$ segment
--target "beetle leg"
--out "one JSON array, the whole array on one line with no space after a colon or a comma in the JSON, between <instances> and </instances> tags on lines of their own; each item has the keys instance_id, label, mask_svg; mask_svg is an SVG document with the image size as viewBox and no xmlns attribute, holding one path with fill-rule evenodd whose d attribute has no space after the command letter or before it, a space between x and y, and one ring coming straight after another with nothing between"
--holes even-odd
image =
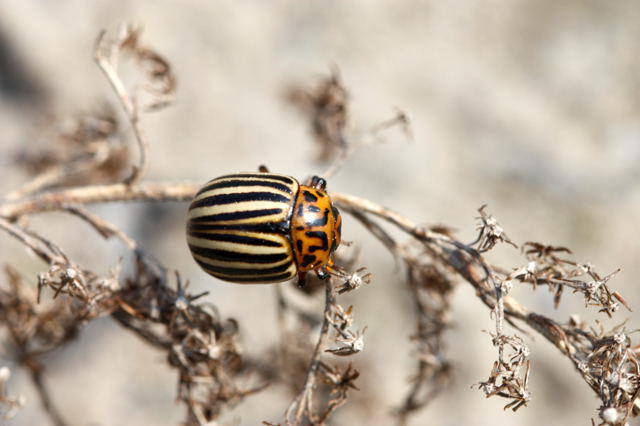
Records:
<instances>
[{"instance_id":1,"label":"beetle leg","mask_svg":"<svg viewBox=\"0 0 640 426\"><path fill-rule=\"evenodd\" d=\"M301 288L305 287L306 281L306 277L307 273L305 272L298 272L298 277L297 284L299 288Z\"/></svg>"},{"instance_id":2,"label":"beetle leg","mask_svg":"<svg viewBox=\"0 0 640 426\"><path fill-rule=\"evenodd\" d=\"M329 278L329 274L326 270L322 269L317 269L315 272L319 279L324 280L328 279Z\"/></svg>"},{"instance_id":3,"label":"beetle leg","mask_svg":"<svg viewBox=\"0 0 640 426\"><path fill-rule=\"evenodd\" d=\"M329 264L326 265L324 269L328 274L333 275L340 278L344 278L348 277L348 273L342 268L334 264L332 259L331 259Z\"/></svg>"}]
</instances>

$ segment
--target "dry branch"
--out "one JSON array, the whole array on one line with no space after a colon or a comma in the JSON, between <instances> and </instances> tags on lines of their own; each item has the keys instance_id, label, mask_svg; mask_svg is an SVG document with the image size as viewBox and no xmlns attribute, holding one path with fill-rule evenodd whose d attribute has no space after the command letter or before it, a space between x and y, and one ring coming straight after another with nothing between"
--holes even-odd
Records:
<instances>
[{"instance_id":1,"label":"dry branch","mask_svg":"<svg viewBox=\"0 0 640 426\"><path fill-rule=\"evenodd\" d=\"M601 400L600 415L604 420L604 413L619 413L618 419L626 419L629 413L635 413L636 398L640 384L640 377L637 373L638 357L624 331L620 334L615 330L595 333L585 324L576 324L572 321L562 324L548 317L532 312L508 294L513 282L553 284L556 289L563 286L583 295L586 304L598 307L600 311L610 315L627 302L618 293L609 289L607 283L613 274L602 277L590 266L563 259L552 254L560 250L537 243L525 244L535 249L526 252L530 260L526 268L514 268L512 273L499 273L505 269L492 267L477 249L446 235L421 227L395 212L367 200L344 194L332 194L332 198L347 212L358 211L356 218L368 214L395 225L418 242L431 257L447 266L474 287L477 295L492 311L496 320L496 330L491 339L500 352L489 381L480 384L488 397L495 394L512 400L506 407L516 409L526 404L530 397L527 385L530 369L528 350L519 338L503 335L502 318L511 324L524 323L543 336L568 358ZM487 216L483 206L480 210L483 225L479 237L474 243L483 250L488 250L499 240L512 244L495 221ZM394 254L405 258L407 264L415 260L404 251L395 249ZM398 243L389 240L388 233L382 242L388 247L399 247ZM611 382L610 374L618 378L624 376L626 380ZM554 279L550 282L548 272L553 271Z\"/></svg>"},{"instance_id":2,"label":"dry branch","mask_svg":"<svg viewBox=\"0 0 640 426\"><path fill-rule=\"evenodd\" d=\"M107 39L107 31L101 31L95 44L94 55L95 60L114 90L132 127L139 153L139 159L138 163L124 182L129 185L137 183L144 176L148 167L147 160L149 144L140 125L139 87L135 87L133 96L127 90L118 73L119 62L123 53L132 54L137 61L141 69L145 71L148 81L141 87L154 95L154 99L143 109L147 111L157 110L169 104L173 98L176 86L176 80L167 61L158 53L148 48L140 46L139 42L141 30L133 27L122 25L115 39Z\"/></svg>"},{"instance_id":3,"label":"dry branch","mask_svg":"<svg viewBox=\"0 0 640 426\"><path fill-rule=\"evenodd\" d=\"M192 183L145 183L137 185L129 185L121 183L113 184L75 187L62 190L46 192L22 199L0 204L0 216L9 219L15 219L19 216L62 209L64 205L73 204L84 205L125 201L186 201L192 199L200 185Z\"/></svg>"}]
</instances>

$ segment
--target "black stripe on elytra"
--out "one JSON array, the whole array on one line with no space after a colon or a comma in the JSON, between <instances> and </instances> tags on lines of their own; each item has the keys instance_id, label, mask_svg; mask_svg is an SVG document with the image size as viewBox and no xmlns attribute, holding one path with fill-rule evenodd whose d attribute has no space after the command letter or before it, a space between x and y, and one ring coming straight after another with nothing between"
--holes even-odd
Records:
<instances>
[{"instance_id":1,"label":"black stripe on elytra","mask_svg":"<svg viewBox=\"0 0 640 426\"><path fill-rule=\"evenodd\" d=\"M296 182L293 178L285 176L268 174L259 174L243 173L238 174L233 174L222 176L216 179L231 178L248 178L267 179L280 181L288 184L292 184Z\"/></svg>"},{"instance_id":2,"label":"black stripe on elytra","mask_svg":"<svg viewBox=\"0 0 640 426\"><path fill-rule=\"evenodd\" d=\"M196 254L212 259L223 261L237 261L260 264L273 263L285 260L289 257L289 253L255 254L208 248L201 247L189 244L191 251Z\"/></svg>"},{"instance_id":3,"label":"black stripe on elytra","mask_svg":"<svg viewBox=\"0 0 640 426\"><path fill-rule=\"evenodd\" d=\"M318 200L317 196L307 190L303 190L303 195L306 201L309 202L317 202Z\"/></svg>"},{"instance_id":4,"label":"black stripe on elytra","mask_svg":"<svg viewBox=\"0 0 640 426\"><path fill-rule=\"evenodd\" d=\"M292 275L289 273L282 274L272 275L263 276L265 275L253 277L220 277L221 279L225 279L240 283L253 283L276 282L284 281L284 280L292 278Z\"/></svg>"},{"instance_id":5,"label":"black stripe on elytra","mask_svg":"<svg viewBox=\"0 0 640 426\"><path fill-rule=\"evenodd\" d=\"M253 246L276 247L282 247L281 243L272 240L229 233L205 233L191 232L190 234L195 237L212 241L229 242L240 244Z\"/></svg>"},{"instance_id":6,"label":"black stripe on elytra","mask_svg":"<svg viewBox=\"0 0 640 426\"><path fill-rule=\"evenodd\" d=\"M255 192L242 192L216 195L203 198L195 201L191 204L190 209L201 207L206 207L216 205L220 205L245 202L258 201L267 201L288 203L291 201L291 197L271 192L261 191L257 191Z\"/></svg>"},{"instance_id":7,"label":"black stripe on elytra","mask_svg":"<svg viewBox=\"0 0 640 426\"><path fill-rule=\"evenodd\" d=\"M192 234L197 233L197 231L222 230L231 231L242 231L262 233L289 234L289 224L286 222L265 222L256 224L251 223L231 224L202 224L190 223L187 230Z\"/></svg>"},{"instance_id":8,"label":"black stripe on elytra","mask_svg":"<svg viewBox=\"0 0 640 426\"><path fill-rule=\"evenodd\" d=\"M314 205L309 205L308 204L307 209L308 212L319 213L321 210L318 206Z\"/></svg>"},{"instance_id":9,"label":"black stripe on elytra","mask_svg":"<svg viewBox=\"0 0 640 426\"><path fill-rule=\"evenodd\" d=\"M323 217L309 222L304 223L309 227L324 226L328 223L329 208L325 209Z\"/></svg>"},{"instance_id":10,"label":"black stripe on elytra","mask_svg":"<svg viewBox=\"0 0 640 426\"><path fill-rule=\"evenodd\" d=\"M244 210L200 216L189 219L193 223L212 222L219 221L236 220L266 216L282 213L282 208L274 208L272 209Z\"/></svg>"},{"instance_id":11,"label":"black stripe on elytra","mask_svg":"<svg viewBox=\"0 0 640 426\"><path fill-rule=\"evenodd\" d=\"M320 239L322 242L322 246L310 246L308 249L309 252L313 252L316 250L328 250L329 246L328 245L328 241L327 234L323 231L308 231L304 233L307 237Z\"/></svg>"},{"instance_id":12,"label":"black stripe on elytra","mask_svg":"<svg viewBox=\"0 0 640 426\"><path fill-rule=\"evenodd\" d=\"M268 187L280 190L288 193L292 193L291 187L281 183L273 181L265 180L235 180L221 181L217 179L216 180L202 188L199 193L221 188L237 187L248 186L261 186Z\"/></svg>"},{"instance_id":13,"label":"black stripe on elytra","mask_svg":"<svg viewBox=\"0 0 640 426\"><path fill-rule=\"evenodd\" d=\"M286 271L290 267L290 263L286 263L278 266L264 269L258 269L238 268L226 267L211 265L201 261L198 261L201 267L210 272L228 275L236 276L259 275L271 274L276 273L280 273Z\"/></svg>"}]
</instances>

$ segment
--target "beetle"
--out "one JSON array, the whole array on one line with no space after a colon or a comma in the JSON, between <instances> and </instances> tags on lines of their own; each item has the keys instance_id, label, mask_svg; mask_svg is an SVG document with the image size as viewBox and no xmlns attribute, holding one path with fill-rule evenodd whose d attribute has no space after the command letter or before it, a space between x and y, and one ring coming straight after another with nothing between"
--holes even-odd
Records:
<instances>
[{"instance_id":1,"label":"beetle","mask_svg":"<svg viewBox=\"0 0 640 426\"><path fill-rule=\"evenodd\" d=\"M326 180L315 175L308 185L303 185L291 176L269 173L262 167L260 173L242 173L225 175L209 181L198 191L189 208L187 227L187 242L193 258L205 272L222 280L239 283L273 283L286 281L296 277L300 286L304 285L307 273L313 270L320 279L326 279L333 270L333 254L341 242L341 217L326 191Z\"/></svg>"}]
</instances>

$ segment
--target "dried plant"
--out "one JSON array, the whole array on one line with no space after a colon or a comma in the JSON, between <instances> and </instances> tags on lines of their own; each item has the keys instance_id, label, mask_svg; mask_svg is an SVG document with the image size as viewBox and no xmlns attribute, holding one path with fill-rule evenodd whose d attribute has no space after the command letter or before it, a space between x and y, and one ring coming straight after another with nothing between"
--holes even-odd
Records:
<instances>
[{"instance_id":1,"label":"dried plant","mask_svg":"<svg viewBox=\"0 0 640 426\"><path fill-rule=\"evenodd\" d=\"M112 37L102 32L96 46L96 61L113 88L129 121L139 154L132 165L121 125L111 109L83 117L61 131L54 132L54 141L46 151L20 153L17 158L33 176L32 180L0 201L0 227L46 263L34 289L13 266L5 265L5 277L0 283L0 324L6 333L5 344L11 362L29 373L46 412L54 425L65 425L64 410L54 405L47 387L45 355L80 337L87 322L107 316L165 354L168 365L177 372L177 398L186 408L185 424L213 424L225 410L276 381L288 384L293 400L283 413L283 424L325 424L358 388L359 367L348 358L365 349L366 325L357 324L354 307L339 304L339 295L365 288L373 279L356 256L338 260L337 275L325 281L313 280L302 289L276 286L280 339L273 351L278 361L265 368L267 361L245 357L239 345L240 326L237 320L223 317L198 294L191 294L178 273L158 263L140 244L103 218L87 210L86 205L130 200L151 201L185 201L195 196L197 184L144 182L149 145L142 130L142 113L159 110L174 98L176 79L169 62L151 48L141 46L139 29L124 27ZM488 397L504 397L506 406L516 412L533 398L528 388L529 376L536 373L524 338L504 331L508 324L517 331L526 326L557 348L600 399L599 415L601 424L618 425L637 413L636 402L640 388L640 376L637 345L630 338L632 330L623 324L607 332L600 325L588 325L574 316L564 322L536 313L510 295L514 285L547 286L558 306L565 291L583 296L586 306L612 317L627 302L608 283L617 271L602 276L590 265L572 261L570 249L531 242L522 244L523 266L497 267L486 256L497 244L516 246L484 206L479 209L477 240L468 244L459 241L451 229L443 225L426 227L372 201L342 193L330 194L338 207L363 225L402 264L397 279L411 295L415 317L414 346L415 369L405 396L395 403L394 413L399 424L407 423L413 413L426 407L451 381L453 370L443 341L452 319L451 295L460 282L469 283L496 323L489 335L498 352L487 379L476 386ZM398 125L410 136L408 117L402 112L374 127L356 143L348 132L348 92L335 72L314 90L294 89L289 96L305 112L321 149L321 160L333 160L325 176L333 175L360 147L379 139L382 131ZM90 224L101 237L120 239L136 262L134 272L124 278L118 263L106 277L77 264L60 246L29 227L30 216L60 210ZM0 370L0 403L9 417L26 402L7 393L9 370L3 366ZM119 62L130 58L136 63L144 81L128 89L119 76ZM299 300L316 301L324 286L324 307ZM387 229L395 226L403 240Z\"/></svg>"}]
</instances>

